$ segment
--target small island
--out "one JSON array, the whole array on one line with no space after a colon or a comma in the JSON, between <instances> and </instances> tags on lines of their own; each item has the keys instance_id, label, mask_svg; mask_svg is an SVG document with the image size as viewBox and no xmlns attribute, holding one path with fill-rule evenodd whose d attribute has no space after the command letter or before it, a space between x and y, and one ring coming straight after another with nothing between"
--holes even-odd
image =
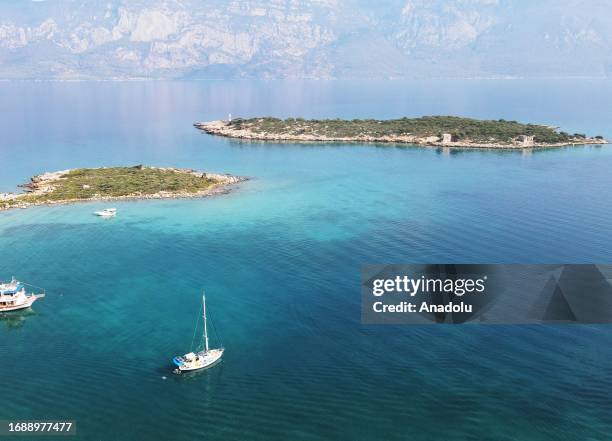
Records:
<instances>
[{"instance_id":1,"label":"small island","mask_svg":"<svg viewBox=\"0 0 612 441\"><path fill-rule=\"evenodd\" d=\"M0 193L0 211L12 208L25 208L36 205L68 203L82 201L105 200L184 198L204 197L229 191L228 186L246 179L229 175L214 174L188 169L150 167L138 165L130 167L84 168L52 172L32 177L29 183L20 186L25 189L25 193Z\"/></svg>"},{"instance_id":2,"label":"small island","mask_svg":"<svg viewBox=\"0 0 612 441\"><path fill-rule=\"evenodd\" d=\"M243 119L237 118L225 121L214 121L194 124L195 127L209 134L251 140L274 141L403 143L427 146L438 146L462 148L488 148L513 149L557 147L571 145L606 144L606 140L602 136L590 137L579 133L569 134L550 126L534 124L525 124L514 121L498 120L481 120L452 116L426 116L418 118L402 118L389 120L359 119L346 120L340 119L308 120L301 118L292 118L282 119L267 117Z\"/></svg>"}]
</instances>

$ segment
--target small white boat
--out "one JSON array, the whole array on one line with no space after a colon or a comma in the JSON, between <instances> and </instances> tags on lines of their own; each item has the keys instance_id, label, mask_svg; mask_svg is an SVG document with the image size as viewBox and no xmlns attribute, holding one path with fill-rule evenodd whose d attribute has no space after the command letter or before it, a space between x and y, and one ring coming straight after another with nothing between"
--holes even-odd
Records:
<instances>
[{"instance_id":1,"label":"small white boat","mask_svg":"<svg viewBox=\"0 0 612 441\"><path fill-rule=\"evenodd\" d=\"M108 208L103 210L94 212L95 215L102 217L112 217L116 215L117 211L117 209L115 208Z\"/></svg>"},{"instance_id":2,"label":"small white boat","mask_svg":"<svg viewBox=\"0 0 612 441\"><path fill-rule=\"evenodd\" d=\"M35 294L33 293L27 294L24 285L13 277L10 282L0 282L0 313L28 308L38 299L45 297L45 293Z\"/></svg>"},{"instance_id":3,"label":"small white boat","mask_svg":"<svg viewBox=\"0 0 612 441\"><path fill-rule=\"evenodd\" d=\"M178 367L173 371L178 374L188 371L192 371L204 369L211 367L221 360L224 351L223 347L213 349L209 348L209 341L207 329L207 322L205 298L204 294L202 298L203 318L203 337L202 339L203 349L197 352L190 352L182 356L177 356L173 358L173 363Z\"/></svg>"}]
</instances>

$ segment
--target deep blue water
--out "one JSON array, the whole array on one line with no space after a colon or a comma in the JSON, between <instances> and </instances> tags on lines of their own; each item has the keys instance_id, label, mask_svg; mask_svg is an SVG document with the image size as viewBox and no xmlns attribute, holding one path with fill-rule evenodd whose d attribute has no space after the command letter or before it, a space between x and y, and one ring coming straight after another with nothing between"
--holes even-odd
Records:
<instances>
[{"instance_id":1,"label":"deep blue water","mask_svg":"<svg viewBox=\"0 0 612 441\"><path fill-rule=\"evenodd\" d=\"M104 221L90 214L105 204L91 203L0 212L0 279L14 275L47 289L49 295L29 312L0 318L0 419L57 418L77 420L79 440L220 440L392 440L605 440L612 431L612 329L608 326L365 326L360 324L360 266L369 263L451 262L508 263L612 263L612 150L609 146L568 148L534 152L456 151L411 147L362 145L309 145L244 143L203 135L191 126L196 121L234 116L387 117L448 114L555 124L566 130L612 137L612 82L595 81L319 82L238 82L0 83L0 191L10 191L30 176L45 171L84 166L144 164L189 167L253 177L229 195L201 200L117 202L118 218ZM222 364L199 375L178 378L170 374L170 357L189 350L202 288L207 290L210 313L227 350Z\"/></svg>"}]
</instances>

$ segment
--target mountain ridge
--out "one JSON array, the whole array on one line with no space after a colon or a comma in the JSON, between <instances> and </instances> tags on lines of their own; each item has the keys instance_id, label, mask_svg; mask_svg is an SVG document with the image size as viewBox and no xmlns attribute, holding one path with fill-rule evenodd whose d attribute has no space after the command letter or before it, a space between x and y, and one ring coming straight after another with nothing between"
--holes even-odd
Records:
<instances>
[{"instance_id":1,"label":"mountain ridge","mask_svg":"<svg viewBox=\"0 0 612 441\"><path fill-rule=\"evenodd\" d=\"M576 77L607 78L612 74L612 17L608 18L606 1L569 0L562 5L550 0L526 4L517 0L384 0L373 4L358 0L247 0L224 2L217 0L154 0L150 1L42 0L0 5L0 78L5 79L256 78L506 78Z\"/></svg>"}]
</instances>

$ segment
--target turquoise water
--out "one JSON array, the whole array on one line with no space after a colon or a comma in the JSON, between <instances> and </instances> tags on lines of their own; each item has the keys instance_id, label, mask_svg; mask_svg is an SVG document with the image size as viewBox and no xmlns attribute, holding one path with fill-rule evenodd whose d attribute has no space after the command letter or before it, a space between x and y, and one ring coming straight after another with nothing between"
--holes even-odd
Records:
<instances>
[{"instance_id":1,"label":"turquoise water","mask_svg":"<svg viewBox=\"0 0 612 441\"><path fill-rule=\"evenodd\" d=\"M0 83L0 164L0 191L11 191L33 173L74 167L140 163L189 167L253 177L228 195L201 200L117 202L118 218L103 221L90 214L106 204L90 203L0 212L0 277L16 276L46 288L49 295L28 312L0 318L0 419L74 419L81 440L247 440L371 440L390 439L603 440L612 432L612 330L607 326L364 326L360 324L360 266L367 263L465 262L612 262L612 149L605 147L569 148L531 153L480 151L453 152L401 146L311 145L244 143L202 135L190 125L196 121L235 115L303 115L309 117L387 117L428 114L451 114L560 124L564 129L612 137L611 82L243 82L127 83ZM227 351L221 364L207 372L181 378L171 375L170 357L189 350L202 288L207 289L209 310Z\"/></svg>"}]
</instances>

